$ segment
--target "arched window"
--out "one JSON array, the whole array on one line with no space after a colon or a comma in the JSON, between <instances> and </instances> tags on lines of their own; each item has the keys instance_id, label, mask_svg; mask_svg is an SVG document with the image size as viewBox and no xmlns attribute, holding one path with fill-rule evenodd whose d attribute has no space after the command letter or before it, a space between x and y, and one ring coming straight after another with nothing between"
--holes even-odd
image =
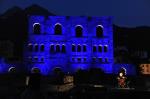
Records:
<instances>
[{"instance_id":1,"label":"arched window","mask_svg":"<svg viewBox=\"0 0 150 99\"><path fill-rule=\"evenodd\" d=\"M44 57L41 57L41 62L44 62Z\"/></svg>"},{"instance_id":2,"label":"arched window","mask_svg":"<svg viewBox=\"0 0 150 99\"><path fill-rule=\"evenodd\" d=\"M76 25L75 31L76 33L76 37L82 37L83 33L83 30L81 26L79 25L77 27Z\"/></svg>"},{"instance_id":3,"label":"arched window","mask_svg":"<svg viewBox=\"0 0 150 99\"><path fill-rule=\"evenodd\" d=\"M101 64L103 62L101 57L98 58L98 59Z\"/></svg>"},{"instance_id":4,"label":"arched window","mask_svg":"<svg viewBox=\"0 0 150 99\"><path fill-rule=\"evenodd\" d=\"M60 45L56 45L56 52L60 52Z\"/></svg>"},{"instance_id":5,"label":"arched window","mask_svg":"<svg viewBox=\"0 0 150 99\"><path fill-rule=\"evenodd\" d=\"M62 28L61 24L56 24L55 27L55 35L61 35L62 33Z\"/></svg>"},{"instance_id":6,"label":"arched window","mask_svg":"<svg viewBox=\"0 0 150 99\"><path fill-rule=\"evenodd\" d=\"M38 50L38 44L34 44L36 45L34 46L36 53Z\"/></svg>"},{"instance_id":7,"label":"arched window","mask_svg":"<svg viewBox=\"0 0 150 99\"><path fill-rule=\"evenodd\" d=\"M16 68L14 67L10 67L8 70L9 73L15 73L16 72Z\"/></svg>"},{"instance_id":8,"label":"arched window","mask_svg":"<svg viewBox=\"0 0 150 99\"><path fill-rule=\"evenodd\" d=\"M76 61L75 60L74 56L73 58L72 56L72 62Z\"/></svg>"},{"instance_id":9,"label":"arched window","mask_svg":"<svg viewBox=\"0 0 150 99\"><path fill-rule=\"evenodd\" d=\"M93 52L96 52L97 50L96 45L94 45L93 48Z\"/></svg>"},{"instance_id":10,"label":"arched window","mask_svg":"<svg viewBox=\"0 0 150 99\"><path fill-rule=\"evenodd\" d=\"M34 67L31 69L31 73L40 73L40 69L38 67Z\"/></svg>"},{"instance_id":11,"label":"arched window","mask_svg":"<svg viewBox=\"0 0 150 99\"><path fill-rule=\"evenodd\" d=\"M104 52L107 52L108 50L108 48L106 44L104 47Z\"/></svg>"},{"instance_id":12,"label":"arched window","mask_svg":"<svg viewBox=\"0 0 150 99\"><path fill-rule=\"evenodd\" d=\"M119 71L120 73L121 71L124 75L125 76L127 74L126 69L127 68L121 67Z\"/></svg>"},{"instance_id":13,"label":"arched window","mask_svg":"<svg viewBox=\"0 0 150 99\"><path fill-rule=\"evenodd\" d=\"M96 37L103 37L103 29L101 25L98 25L96 28Z\"/></svg>"},{"instance_id":14,"label":"arched window","mask_svg":"<svg viewBox=\"0 0 150 99\"><path fill-rule=\"evenodd\" d=\"M78 62L81 62L81 58L79 56L77 59Z\"/></svg>"},{"instance_id":15,"label":"arched window","mask_svg":"<svg viewBox=\"0 0 150 99\"><path fill-rule=\"evenodd\" d=\"M61 73L62 72L63 72L61 67L56 67L53 69L53 73L57 75Z\"/></svg>"},{"instance_id":16,"label":"arched window","mask_svg":"<svg viewBox=\"0 0 150 99\"><path fill-rule=\"evenodd\" d=\"M73 43L72 45L72 52L75 52L76 51L76 47Z\"/></svg>"},{"instance_id":17,"label":"arched window","mask_svg":"<svg viewBox=\"0 0 150 99\"><path fill-rule=\"evenodd\" d=\"M96 62L96 57L92 57L92 62Z\"/></svg>"},{"instance_id":18,"label":"arched window","mask_svg":"<svg viewBox=\"0 0 150 99\"><path fill-rule=\"evenodd\" d=\"M105 62L108 63L108 58L105 58Z\"/></svg>"},{"instance_id":19,"label":"arched window","mask_svg":"<svg viewBox=\"0 0 150 99\"><path fill-rule=\"evenodd\" d=\"M77 52L81 52L81 45L78 45L77 48Z\"/></svg>"},{"instance_id":20,"label":"arched window","mask_svg":"<svg viewBox=\"0 0 150 99\"><path fill-rule=\"evenodd\" d=\"M83 52L86 52L86 45L83 45Z\"/></svg>"},{"instance_id":21,"label":"arched window","mask_svg":"<svg viewBox=\"0 0 150 99\"><path fill-rule=\"evenodd\" d=\"M28 44L28 49L29 51L33 51L33 45L32 44Z\"/></svg>"},{"instance_id":22,"label":"arched window","mask_svg":"<svg viewBox=\"0 0 150 99\"><path fill-rule=\"evenodd\" d=\"M100 44L98 47L98 51L101 52L102 52L102 46Z\"/></svg>"},{"instance_id":23,"label":"arched window","mask_svg":"<svg viewBox=\"0 0 150 99\"><path fill-rule=\"evenodd\" d=\"M33 26L33 30L34 34L40 34L41 30L41 27L39 23L34 23Z\"/></svg>"},{"instance_id":24,"label":"arched window","mask_svg":"<svg viewBox=\"0 0 150 99\"><path fill-rule=\"evenodd\" d=\"M87 59L87 58L85 56L83 59L85 63Z\"/></svg>"},{"instance_id":25,"label":"arched window","mask_svg":"<svg viewBox=\"0 0 150 99\"><path fill-rule=\"evenodd\" d=\"M38 57L36 55L34 58L34 61L38 61Z\"/></svg>"},{"instance_id":26,"label":"arched window","mask_svg":"<svg viewBox=\"0 0 150 99\"><path fill-rule=\"evenodd\" d=\"M53 43L51 46L50 44L50 52L52 53L56 52L55 51Z\"/></svg>"},{"instance_id":27,"label":"arched window","mask_svg":"<svg viewBox=\"0 0 150 99\"><path fill-rule=\"evenodd\" d=\"M66 46L64 45L62 45L62 53L65 53L66 51Z\"/></svg>"},{"instance_id":28,"label":"arched window","mask_svg":"<svg viewBox=\"0 0 150 99\"><path fill-rule=\"evenodd\" d=\"M45 47L44 47L43 43L40 47L40 51L43 52Z\"/></svg>"}]
</instances>

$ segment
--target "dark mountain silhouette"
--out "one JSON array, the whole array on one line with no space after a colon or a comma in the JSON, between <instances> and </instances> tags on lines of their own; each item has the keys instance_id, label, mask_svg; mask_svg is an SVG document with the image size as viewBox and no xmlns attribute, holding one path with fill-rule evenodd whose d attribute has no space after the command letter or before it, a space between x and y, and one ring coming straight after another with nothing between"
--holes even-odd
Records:
<instances>
[{"instance_id":1,"label":"dark mountain silhouette","mask_svg":"<svg viewBox=\"0 0 150 99\"><path fill-rule=\"evenodd\" d=\"M23 12L23 9L20 8L16 6L15 6L12 8L8 9L5 13L0 16L1 18L5 17L4 18L13 16L19 13Z\"/></svg>"},{"instance_id":2,"label":"dark mountain silhouette","mask_svg":"<svg viewBox=\"0 0 150 99\"><path fill-rule=\"evenodd\" d=\"M34 5L36 4L33 5L28 7L24 9L24 12L29 15L54 15L54 14L49 12L49 11L38 5Z\"/></svg>"},{"instance_id":3,"label":"dark mountain silhouette","mask_svg":"<svg viewBox=\"0 0 150 99\"><path fill-rule=\"evenodd\" d=\"M52 13L42 7L38 5L34 5L36 4L32 5L24 9L22 9L19 7L15 6L9 9L1 15L0 14L0 18L9 18L13 16L20 15L18 14L31 15L56 15Z\"/></svg>"}]
</instances>

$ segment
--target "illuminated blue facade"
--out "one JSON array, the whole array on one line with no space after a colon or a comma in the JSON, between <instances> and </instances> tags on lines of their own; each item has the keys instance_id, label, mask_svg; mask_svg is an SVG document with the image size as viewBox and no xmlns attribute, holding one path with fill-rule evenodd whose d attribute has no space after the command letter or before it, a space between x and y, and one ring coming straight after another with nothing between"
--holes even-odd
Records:
<instances>
[{"instance_id":1,"label":"illuminated blue facade","mask_svg":"<svg viewBox=\"0 0 150 99\"><path fill-rule=\"evenodd\" d=\"M112 18L110 17L80 17L76 16L72 17L72 16L68 17L62 16L30 16L29 19L29 25L28 37L27 41L24 46L24 61L29 70L29 72L32 68L37 67L41 70L42 74L51 74L54 68L59 67L65 72L74 72L79 69L100 68L107 73L112 73L113 71L113 39Z\"/></svg>"},{"instance_id":2,"label":"illuminated blue facade","mask_svg":"<svg viewBox=\"0 0 150 99\"><path fill-rule=\"evenodd\" d=\"M136 73L136 69L134 65L132 64L114 64L113 36L112 19L112 17L88 17L72 16L68 17L62 16L31 16L29 17L28 26L28 35L27 39L24 43L23 60L24 58L23 62L17 62L13 63L7 62L4 58L0 58L0 73L7 73L10 69L15 68L16 68L17 72L23 72L25 73L26 71L31 72L31 70L38 67L43 75L47 75L52 74L54 69L58 67L62 69L65 73L69 72L73 73L79 69L82 69L87 70L91 68L100 68L106 73L111 73L118 74L119 71L122 67L126 69L127 75L135 75Z\"/></svg>"}]
</instances>

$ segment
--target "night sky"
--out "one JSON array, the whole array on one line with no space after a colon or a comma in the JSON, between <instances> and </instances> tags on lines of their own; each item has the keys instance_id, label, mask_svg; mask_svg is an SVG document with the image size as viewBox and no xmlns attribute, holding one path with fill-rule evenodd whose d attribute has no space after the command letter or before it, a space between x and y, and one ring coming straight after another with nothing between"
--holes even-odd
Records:
<instances>
[{"instance_id":1,"label":"night sky","mask_svg":"<svg viewBox=\"0 0 150 99\"><path fill-rule=\"evenodd\" d=\"M92 16L104 16L102 15L109 16L114 16L114 24L121 26L131 27L140 26L150 26L150 0L0 0L0 12L1 14L5 12L8 9L14 6L18 6L22 8L25 8L33 4L37 4L44 8L48 9L51 12L55 14L62 15L73 15L77 16L81 15Z\"/></svg>"}]
</instances>

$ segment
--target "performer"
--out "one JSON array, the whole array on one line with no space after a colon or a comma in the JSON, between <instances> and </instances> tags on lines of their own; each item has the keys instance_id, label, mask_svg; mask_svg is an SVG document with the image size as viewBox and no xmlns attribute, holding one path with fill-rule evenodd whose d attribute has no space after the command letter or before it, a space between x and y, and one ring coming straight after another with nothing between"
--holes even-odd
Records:
<instances>
[{"instance_id":1,"label":"performer","mask_svg":"<svg viewBox=\"0 0 150 99\"><path fill-rule=\"evenodd\" d=\"M121 70L119 73L119 76L117 78L118 82L118 86L121 88L126 88L127 86L126 81L127 79L125 70Z\"/></svg>"}]
</instances>

